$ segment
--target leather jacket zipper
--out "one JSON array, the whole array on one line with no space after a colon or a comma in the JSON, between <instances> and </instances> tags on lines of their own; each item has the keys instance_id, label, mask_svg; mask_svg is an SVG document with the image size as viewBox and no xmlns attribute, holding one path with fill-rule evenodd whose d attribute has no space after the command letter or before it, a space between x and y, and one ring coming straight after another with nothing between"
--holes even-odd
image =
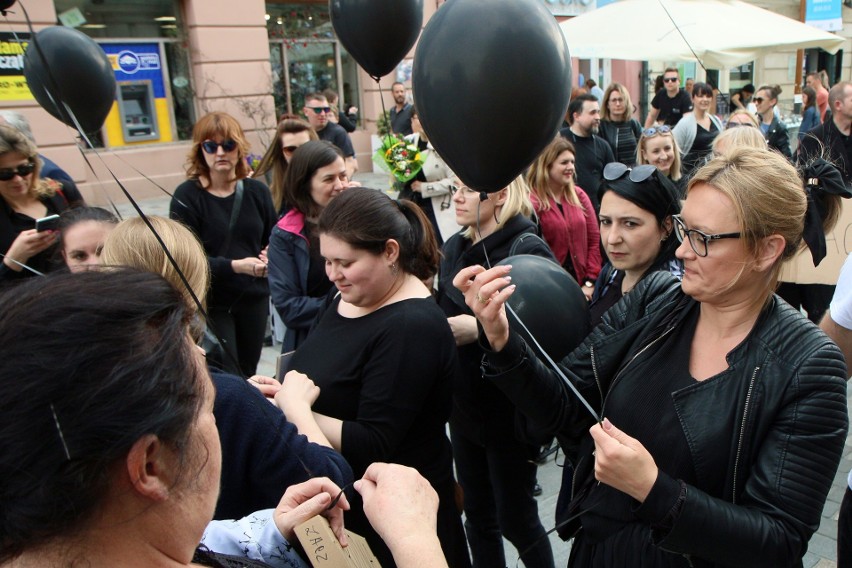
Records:
<instances>
[{"instance_id":1,"label":"leather jacket zipper","mask_svg":"<svg viewBox=\"0 0 852 568\"><path fill-rule=\"evenodd\" d=\"M601 420L604 418L606 402L615 385L629 365L645 352L659 341L668 335L675 327L672 325L646 345L632 357L626 364L621 367L615 377L610 384L605 397L602 403L600 416Z\"/></svg>"},{"instance_id":2,"label":"leather jacket zipper","mask_svg":"<svg viewBox=\"0 0 852 568\"><path fill-rule=\"evenodd\" d=\"M734 469L732 503L736 504L737 494L737 490L738 468L740 460L744 436L748 415L749 406L752 395L755 379L760 367L760 365L754 369L750 382L744 406L743 415L740 431Z\"/></svg>"},{"instance_id":3,"label":"leather jacket zipper","mask_svg":"<svg viewBox=\"0 0 852 568\"><path fill-rule=\"evenodd\" d=\"M603 401L604 397L603 388L599 377L595 355L595 348L593 345L590 350L590 354L592 365L593 374L596 384L598 388L601 401ZM603 416L602 415L598 417L602 420Z\"/></svg>"}]
</instances>

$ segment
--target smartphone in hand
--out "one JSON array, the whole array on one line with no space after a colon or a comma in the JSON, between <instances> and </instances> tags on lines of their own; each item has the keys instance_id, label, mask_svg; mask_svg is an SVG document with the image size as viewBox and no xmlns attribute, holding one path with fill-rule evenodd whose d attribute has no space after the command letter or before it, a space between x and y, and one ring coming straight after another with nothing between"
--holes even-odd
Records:
<instances>
[{"instance_id":1,"label":"smartphone in hand","mask_svg":"<svg viewBox=\"0 0 852 568\"><path fill-rule=\"evenodd\" d=\"M55 230L58 228L60 216L55 214L37 219L35 223L35 227L37 232L41 232L49 230Z\"/></svg>"}]
</instances>

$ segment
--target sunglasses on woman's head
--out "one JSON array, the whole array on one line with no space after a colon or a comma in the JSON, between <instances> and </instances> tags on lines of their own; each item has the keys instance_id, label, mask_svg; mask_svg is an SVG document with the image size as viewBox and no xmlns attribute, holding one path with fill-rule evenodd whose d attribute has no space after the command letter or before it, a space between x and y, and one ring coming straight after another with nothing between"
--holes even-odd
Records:
<instances>
[{"instance_id":1,"label":"sunglasses on woman's head","mask_svg":"<svg viewBox=\"0 0 852 568\"><path fill-rule=\"evenodd\" d=\"M209 154L215 154L220 146L221 146L224 152L228 153L236 149L238 143L232 139L227 139L220 143L210 140L204 141L201 145L203 151Z\"/></svg>"},{"instance_id":2,"label":"sunglasses on woman's head","mask_svg":"<svg viewBox=\"0 0 852 568\"><path fill-rule=\"evenodd\" d=\"M6 168L0 169L0 181L7 181L11 180L16 176L25 177L33 173L35 169L35 164L31 162L30 163L22 164L14 168Z\"/></svg>"},{"instance_id":3,"label":"sunglasses on woman's head","mask_svg":"<svg viewBox=\"0 0 852 568\"><path fill-rule=\"evenodd\" d=\"M652 137L658 134L666 134L671 132L671 127L667 125L660 125L662 126L651 127L644 129L641 133L646 137Z\"/></svg>"},{"instance_id":4,"label":"sunglasses on woman's head","mask_svg":"<svg viewBox=\"0 0 852 568\"><path fill-rule=\"evenodd\" d=\"M656 166L648 164L641 165L631 168L620 162L610 162L604 167L603 174L604 179L608 181L614 181L619 179L629 172L629 181L636 183L640 183L645 181L652 177L657 170Z\"/></svg>"}]
</instances>

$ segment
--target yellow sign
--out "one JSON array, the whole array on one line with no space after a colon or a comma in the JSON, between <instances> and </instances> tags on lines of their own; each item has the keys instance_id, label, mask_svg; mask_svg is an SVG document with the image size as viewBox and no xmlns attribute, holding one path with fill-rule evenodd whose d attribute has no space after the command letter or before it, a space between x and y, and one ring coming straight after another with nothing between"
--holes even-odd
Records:
<instances>
[{"instance_id":1,"label":"yellow sign","mask_svg":"<svg viewBox=\"0 0 852 568\"><path fill-rule=\"evenodd\" d=\"M30 33L19 33L1 32L0 37L0 101L21 101L34 99L28 87L23 73L24 63L24 54L30 42Z\"/></svg>"}]
</instances>

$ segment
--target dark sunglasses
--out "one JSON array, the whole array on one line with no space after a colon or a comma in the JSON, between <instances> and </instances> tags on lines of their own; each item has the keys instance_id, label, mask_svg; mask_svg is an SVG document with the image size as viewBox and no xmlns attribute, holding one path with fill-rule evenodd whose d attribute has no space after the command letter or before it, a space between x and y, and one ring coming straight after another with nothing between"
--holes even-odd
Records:
<instances>
[{"instance_id":1,"label":"dark sunglasses","mask_svg":"<svg viewBox=\"0 0 852 568\"><path fill-rule=\"evenodd\" d=\"M666 134L671 132L671 127L667 125L662 125L660 126L652 127L644 129L641 133L646 137L652 137L658 134Z\"/></svg>"},{"instance_id":2,"label":"dark sunglasses","mask_svg":"<svg viewBox=\"0 0 852 568\"><path fill-rule=\"evenodd\" d=\"M316 115L319 115L323 113L327 113L326 114L331 112L331 107L327 106L323 107L305 107L312 110L313 110Z\"/></svg>"},{"instance_id":3,"label":"dark sunglasses","mask_svg":"<svg viewBox=\"0 0 852 568\"><path fill-rule=\"evenodd\" d=\"M652 177L657 170L656 166L648 164L641 165L631 168L620 162L610 162L604 167L603 174L604 179L608 181L614 181L619 179L629 172L629 181L636 183L640 183L645 181Z\"/></svg>"},{"instance_id":4,"label":"dark sunglasses","mask_svg":"<svg viewBox=\"0 0 852 568\"><path fill-rule=\"evenodd\" d=\"M677 77L667 77L669 78L664 78L663 81L668 83L671 82L676 82L680 79Z\"/></svg>"},{"instance_id":5,"label":"dark sunglasses","mask_svg":"<svg viewBox=\"0 0 852 568\"><path fill-rule=\"evenodd\" d=\"M229 153L237 148L237 142L231 139L227 139L220 143L210 140L204 141L201 145L203 151L209 154L215 154L220 146L221 146L225 153Z\"/></svg>"},{"instance_id":6,"label":"dark sunglasses","mask_svg":"<svg viewBox=\"0 0 852 568\"><path fill-rule=\"evenodd\" d=\"M0 169L0 181L7 181L11 180L16 176L25 177L33 173L35 169L35 164L31 162L30 163L22 164L14 168L8 168Z\"/></svg>"},{"instance_id":7,"label":"dark sunglasses","mask_svg":"<svg viewBox=\"0 0 852 568\"><path fill-rule=\"evenodd\" d=\"M281 147L284 152L291 153L295 152L299 147L300 146L295 146L292 145L288 146Z\"/></svg>"},{"instance_id":8,"label":"dark sunglasses","mask_svg":"<svg viewBox=\"0 0 852 568\"><path fill-rule=\"evenodd\" d=\"M730 129L742 127L752 127L753 129L753 125L749 123L733 122L729 121L726 126L726 129Z\"/></svg>"},{"instance_id":9,"label":"dark sunglasses","mask_svg":"<svg viewBox=\"0 0 852 568\"><path fill-rule=\"evenodd\" d=\"M752 99L755 104L759 104L763 102L764 100L764 98L760 97L755 97Z\"/></svg>"}]
</instances>

